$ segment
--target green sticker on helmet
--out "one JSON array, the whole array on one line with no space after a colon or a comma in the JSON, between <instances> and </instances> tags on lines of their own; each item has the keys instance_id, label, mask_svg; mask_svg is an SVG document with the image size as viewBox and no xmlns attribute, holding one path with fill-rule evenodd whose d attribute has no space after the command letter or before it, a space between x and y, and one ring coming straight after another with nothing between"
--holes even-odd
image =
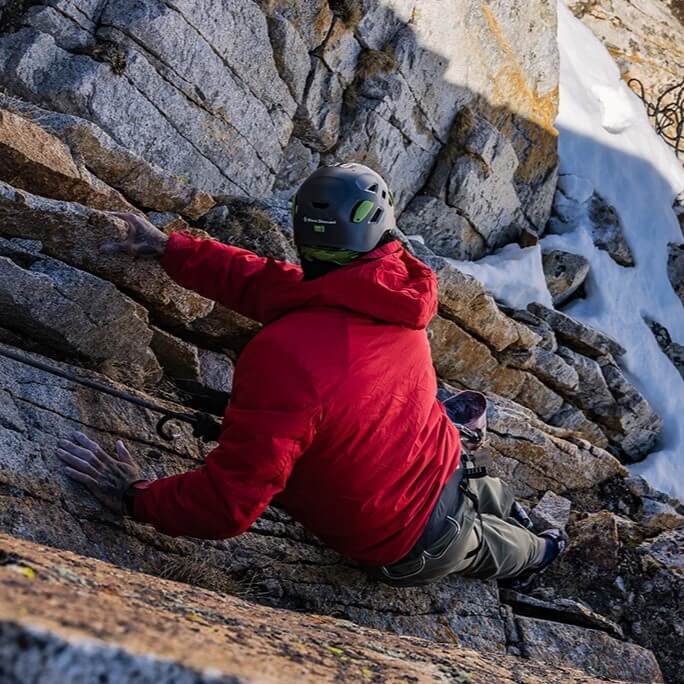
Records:
<instances>
[{"instance_id":1,"label":"green sticker on helmet","mask_svg":"<svg viewBox=\"0 0 684 684\"><path fill-rule=\"evenodd\" d=\"M320 233L324 233L325 231L325 226L323 225L317 225L319 224L313 226L314 233L315 232Z\"/></svg>"},{"instance_id":2,"label":"green sticker on helmet","mask_svg":"<svg viewBox=\"0 0 684 684\"><path fill-rule=\"evenodd\" d=\"M353 223L361 223L369 216L375 205L372 201L368 200L363 200L359 204L354 212L352 219Z\"/></svg>"}]
</instances>

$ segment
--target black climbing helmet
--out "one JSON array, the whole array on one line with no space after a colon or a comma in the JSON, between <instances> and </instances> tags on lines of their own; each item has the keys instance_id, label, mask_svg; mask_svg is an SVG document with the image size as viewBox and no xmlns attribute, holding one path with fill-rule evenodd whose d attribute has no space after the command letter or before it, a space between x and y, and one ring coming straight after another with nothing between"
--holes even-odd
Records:
<instances>
[{"instance_id":1,"label":"black climbing helmet","mask_svg":"<svg viewBox=\"0 0 684 684\"><path fill-rule=\"evenodd\" d=\"M305 180L294 197L292 209L295 243L300 246L326 247L367 253L376 247L386 232L395 229L394 200L388 186L379 174L364 165L356 163L342 163L332 166L321 167Z\"/></svg>"}]
</instances>

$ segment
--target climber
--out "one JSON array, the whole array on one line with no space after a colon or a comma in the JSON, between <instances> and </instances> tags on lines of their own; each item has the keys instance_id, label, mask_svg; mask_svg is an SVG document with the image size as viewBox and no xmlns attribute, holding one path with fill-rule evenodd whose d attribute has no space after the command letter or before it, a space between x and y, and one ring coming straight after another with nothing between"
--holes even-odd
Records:
<instances>
[{"instance_id":1,"label":"climber","mask_svg":"<svg viewBox=\"0 0 684 684\"><path fill-rule=\"evenodd\" d=\"M265 325L241 353L219 443L198 470L150 481L146 479L121 441L111 455L79 431L60 441L57 454L66 466L66 475L85 485L105 506L153 526L162 533L220 540L244 533L273 501L335 550L367 566L372 574L394 585L423 584L454 573L483 578L515 578L522 583L546 567L566 549L567 538L555 529L537 535L506 484L493 477L472 478L461 460L460 434L436 397L437 385L426 328L438 308L436 275L396 240L394 199L382 177L364 165L347 163L318 169L302 184L293 201L294 237L302 267L257 256L250 251L182 233L167 236L139 215L117 214L128 226L128 238L102 246L108 253L160 259L164 270L179 284Z\"/></svg>"}]
</instances>

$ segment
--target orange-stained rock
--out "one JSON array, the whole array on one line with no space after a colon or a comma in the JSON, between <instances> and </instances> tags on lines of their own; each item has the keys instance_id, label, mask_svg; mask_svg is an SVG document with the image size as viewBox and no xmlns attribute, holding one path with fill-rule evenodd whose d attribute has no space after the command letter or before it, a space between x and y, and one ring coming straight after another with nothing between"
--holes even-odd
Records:
<instances>
[{"instance_id":1,"label":"orange-stained rock","mask_svg":"<svg viewBox=\"0 0 684 684\"><path fill-rule=\"evenodd\" d=\"M74 159L70 150L63 142L31 121L4 109L0 109L0 179L18 188L55 199L74 201L99 209L125 211L134 211L133 207L121 194L96 177L81 163Z\"/></svg>"},{"instance_id":2,"label":"orange-stained rock","mask_svg":"<svg viewBox=\"0 0 684 684\"><path fill-rule=\"evenodd\" d=\"M77 672L83 681L97 681L101 673L110 681L135 681L160 684L182 681L208 682L447 682L545 684L567 682L591 684L600 680L562 665L549 667L533 661L500 655L493 657L451 644L437 644L416 638L401 637L361 627L346 621L257 606L243 600L117 568L108 564L0 535L0 651L3 655L0 670L12 681L29 681L49 673L50 681L66 681Z\"/></svg>"}]
</instances>

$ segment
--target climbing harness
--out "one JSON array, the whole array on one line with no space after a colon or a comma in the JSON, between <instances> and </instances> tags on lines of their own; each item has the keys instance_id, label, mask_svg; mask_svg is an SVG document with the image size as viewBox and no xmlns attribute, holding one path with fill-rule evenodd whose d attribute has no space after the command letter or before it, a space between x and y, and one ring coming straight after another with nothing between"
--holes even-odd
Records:
<instances>
[{"instance_id":1,"label":"climbing harness","mask_svg":"<svg viewBox=\"0 0 684 684\"><path fill-rule=\"evenodd\" d=\"M444 407L448 417L455 424L459 431L465 447L470 450L475 450L483 444L486 438L487 426L487 420L486 416L488 403L484 394L475 391L467 390L451 396L443 402Z\"/></svg>"},{"instance_id":2,"label":"climbing harness","mask_svg":"<svg viewBox=\"0 0 684 684\"><path fill-rule=\"evenodd\" d=\"M119 399L162 415L156 426L156 432L164 440L171 441L177 436L168 430L168 423L175 421L183 422L192 426L193 436L200 439L206 443L216 441L221 433L221 425L217 418L210 414L200 412L194 413L186 413L170 410L152 402L113 388L101 382L81 377L73 373L44 362L33 359L27 354L0 346L0 356L4 357L23 364Z\"/></svg>"},{"instance_id":3,"label":"climbing harness","mask_svg":"<svg viewBox=\"0 0 684 684\"><path fill-rule=\"evenodd\" d=\"M469 487L469 480L487 477L487 469L482 466L475 466L470 453L480 448L486 439L487 427L487 399L482 393L466 390L450 397L442 402L448 417L459 430L463 447L463 460L460 468L453 477L461 478L457 486L462 495L470 500L474 508L479 528L474 524L474 531L478 539L477 546L466 555L464 559L470 559L478 555L484 544L483 523L479 497ZM439 548L421 548L417 557L413 557L392 566L382 566L379 570L380 577L392 583L405 583L420 577L429 561L435 561L443 557L461 532L461 524L451 515L445 515L443 519L445 527L450 525L450 533L443 542L446 532L441 533L438 544ZM448 492L452 480L445 486L440 499Z\"/></svg>"}]
</instances>

